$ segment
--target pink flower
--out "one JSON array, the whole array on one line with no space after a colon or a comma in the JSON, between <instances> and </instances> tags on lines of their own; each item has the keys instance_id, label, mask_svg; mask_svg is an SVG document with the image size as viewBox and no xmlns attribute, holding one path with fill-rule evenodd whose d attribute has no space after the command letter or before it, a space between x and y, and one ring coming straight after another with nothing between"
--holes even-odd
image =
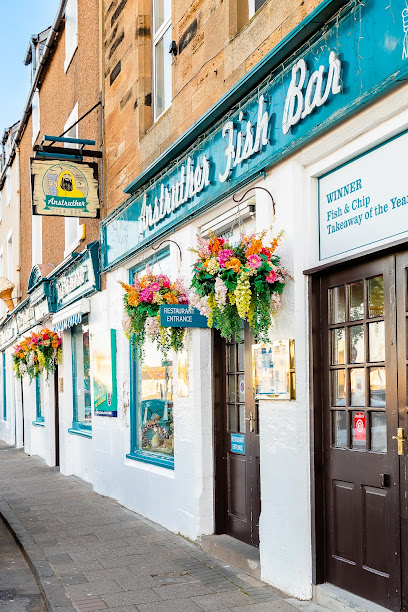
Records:
<instances>
[{"instance_id":1,"label":"pink flower","mask_svg":"<svg viewBox=\"0 0 408 612\"><path fill-rule=\"evenodd\" d=\"M164 288L170 288L170 281L168 277L164 275L163 275L159 278L161 278L162 286Z\"/></svg>"},{"instance_id":2,"label":"pink flower","mask_svg":"<svg viewBox=\"0 0 408 612\"><path fill-rule=\"evenodd\" d=\"M217 259L221 267L225 268L225 264L228 259L234 255L234 254L232 250L221 250L218 255Z\"/></svg>"},{"instance_id":3,"label":"pink flower","mask_svg":"<svg viewBox=\"0 0 408 612\"><path fill-rule=\"evenodd\" d=\"M271 270L266 278L267 282L271 284L272 284L276 281L277 275L275 270Z\"/></svg>"},{"instance_id":4,"label":"pink flower","mask_svg":"<svg viewBox=\"0 0 408 612\"><path fill-rule=\"evenodd\" d=\"M146 303L151 303L153 299L153 291L152 291L148 288L144 288L140 293L140 297L141 301L148 302Z\"/></svg>"},{"instance_id":5,"label":"pink flower","mask_svg":"<svg viewBox=\"0 0 408 612\"><path fill-rule=\"evenodd\" d=\"M262 264L262 260L260 256L255 254L248 256L247 260L247 264L252 268L254 269L258 269L261 265Z\"/></svg>"},{"instance_id":6,"label":"pink flower","mask_svg":"<svg viewBox=\"0 0 408 612\"><path fill-rule=\"evenodd\" d=\"M189 303L188 297L184 294L182 294L179 298L179 304L186 305L190 304Z\"/></svg>"},{"instance_id":7,"label":"pink flower","mask_svg":"<svg viewBox=\"0 0 408 612\"><path fill-rule=\"evenodd\" d=\"M152 282L149 288L149 289L154 292L156 292L160 290L160 284L156 282Z\"/></svg>"}]
</instances>

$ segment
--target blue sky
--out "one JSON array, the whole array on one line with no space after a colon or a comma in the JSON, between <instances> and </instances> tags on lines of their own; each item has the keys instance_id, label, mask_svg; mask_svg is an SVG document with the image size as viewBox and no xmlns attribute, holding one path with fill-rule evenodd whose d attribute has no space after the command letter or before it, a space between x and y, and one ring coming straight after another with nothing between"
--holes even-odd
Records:
<instances>
[{"instance_id":1,"label":"blue sky","mask_svg":"<svg viewBox=\"0 0 408 612\"><path fill-rule=\"evenodd\" d=\"M4 130L21 118L22 112L28 95L30 84L30 67L26 67L23 62L25 54L31 35L39 33L52 24L60 4L59 0L16 0L1 3L0 15L2 24L0 40L0 137Z\"/></svg>"}]
</instances>

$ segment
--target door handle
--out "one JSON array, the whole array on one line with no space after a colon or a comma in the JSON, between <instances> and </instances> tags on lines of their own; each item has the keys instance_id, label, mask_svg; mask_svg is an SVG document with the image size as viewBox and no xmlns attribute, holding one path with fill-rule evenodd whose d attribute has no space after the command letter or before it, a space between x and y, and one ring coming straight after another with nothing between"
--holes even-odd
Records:
<instances>
[{"instance_id":1,"label":"door handle","mask_svg":"<svg viewBox=\"0 0 408 612\"><path fill-rule=\"evenodd\" d=\"M405 436L404 435L404 428L398 428L397 432L397 436L392 436L392 440L393 439L397 440L398 448L398 455L403 455L405 454L404 449L404 444L406 440Z\"/></svg>"},{"instance_id":2,"label":"door handle","mask_svg":"<svg viewBox=\"0 0 408 612\"><path fill-rule=\"evenodd\" d=\"M250 416L246 418L246 421L249 421L250 429L251 434L253 431L254 433L254 417L253 412L250 412Z\"/></svg>"}]
</instances>

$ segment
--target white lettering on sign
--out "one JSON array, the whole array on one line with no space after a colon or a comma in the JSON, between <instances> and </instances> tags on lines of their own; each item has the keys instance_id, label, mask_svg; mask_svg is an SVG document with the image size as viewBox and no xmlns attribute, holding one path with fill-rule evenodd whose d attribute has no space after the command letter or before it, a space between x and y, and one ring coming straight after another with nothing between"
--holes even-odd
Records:
<instances>
[{"instance_id":1,"label":"white lettering on sign","mask_svg":"<svg viewBox=\"0 0 408 612\"><path fill-rule=\"evenodd\" d=\"M88 281L88 269L85 267L80 267L66 273L66 275L57 281L56 286L57 297L59 301L60 301L69 294L80 287Z\"/></svg>"},{"instance_id":2,"label":"white lettering on sign","mask_svg":"<svg viewBox=\"0 0 408 612\"><path fill-rule=\"evenodd\" d=\"M159 197L155 197L153 206L147 202L147 196L146 191L143 197L142 207L139 219L139 233L143 233L163 219L173 213L180 206L198 194L210 184L209 174L210 170L210 163L205 155L202 159L202 164L198 164L194 168L194 161L189 156L186 164L181 167L179 181L175 182L170 189L161 183Z\"/></svg>"},{"instance_id":3,"label":"white lettering on sign","mask_svg":"<svg viewBox=\"0 0 408 612\"><path fill-rule=\"evenodd\" d=\"M292 76L287 96L285 102L282 124L283 133L287 134L292 126L296 125L299 121L309 115L314 109L326 104L330 94L336 95L342 91L341 80L341 62L337 55L332 51L329 56L329 66L325 88L323 87L325 67L322 64L317 71L313 72L309 79L305 93L303 93L307 74L307 66L305 60L301 59L292 67Z\"/></svg>"},{"instance_id":4,"label":"white lettering on sign","mask_svg":"<svg viewBox=\"0 0 408 612\"><path fill-rule=\"evenodd\" d=\"M269 118L269 113L264 108L264 104L265 100L263 95L261 95L258 102L258 111L256 129L254 138L253 131L253 126L251 121L247 121L245 132L239 130L236 139L236 146L234 143L236 130L232 121L228 121L224 126L222 132L222 136L228 140L228 144L225 150L226 164L224 173L219 173L219 179L221 183L225 182L228 178L234 167L239 166L244 160L248 159L258 152L264 146L268 144L269 140L268 134ZM240 122L243 120L244 113L241 111L238 118Z\"/></svg>"}]
</instances>

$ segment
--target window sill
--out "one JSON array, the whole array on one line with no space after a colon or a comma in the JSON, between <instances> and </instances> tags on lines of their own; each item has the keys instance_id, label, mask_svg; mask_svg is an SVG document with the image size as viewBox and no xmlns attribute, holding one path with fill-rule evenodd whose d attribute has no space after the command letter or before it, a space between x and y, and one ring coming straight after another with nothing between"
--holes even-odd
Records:
<instances>
[{"instance_id":1,"label":"window sill","mask_svg":"<svg viewBox=\"0 0 408 612\"><path fill-rule=\"evenodd\" d=\"M69 428L68 431L68 433L92 439L92 431L90 430L83 430L71 428Z\"/></svg>"},{"instance_id":2,"label":"window sill","mask_svg":"<svg viewBox=\"0 0 408 612\"><path fill-rule=\"evenodd\" d=\"M32 422L33 427L34 426L41 427L45 427L45 424L44 419L42 420L36 420Z\"/></svg>"},{"instance_id":3,"label":"window sill","mask_svg":"<svg viewBox=\"0 0 408 612\"><path fill-rule=\"evenodd\" d=\"M167 457L163 455L159 455L154 453L150 453L145 451L135 451L126 455L126 458L144 463L155 465L169 469L174 471L174 457Z\"/></svg>"}]
</instances>

